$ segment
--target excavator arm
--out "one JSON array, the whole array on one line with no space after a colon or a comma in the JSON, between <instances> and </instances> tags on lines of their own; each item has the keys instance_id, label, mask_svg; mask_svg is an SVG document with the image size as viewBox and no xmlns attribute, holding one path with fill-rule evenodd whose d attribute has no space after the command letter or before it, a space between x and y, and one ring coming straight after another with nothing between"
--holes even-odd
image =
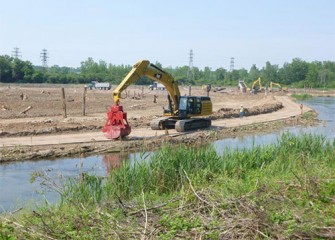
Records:
<instances>
[{"instance_id":1,"label":"excavator arm","mask_svg":"<svg viewBox=\"0 0 335 240\"><path fill-rule=\"evenodd\" d=\"M151 63L147 60L143 60L138 62L134 65L132 69L123 80L117 87L113 92L113 99L115 104L109 107L109 111L107 113L107 120L103 130L102 130L106 138L113 139L121 138L126 136L130 134L131 128L128 123L127 118L127 113L123 111L123 107L119 105L121 97L121 93L130 85L134 83L143 76L145 76L164 85L167 90L169 94L169 103L172 117L178 115L178 111L180 94L179 88L177 83L170 74ZM171 100L173 103L172 105Z\"/></svg>"},{"instance_id":2,"label":"excavator arm","mask_svg":"<svg viewBox=\"0 0 335 240\"><path fill-rule=\"evenodd\" d=\"M270 85L271 90L273 86L279 86L277 87L282 88L280 84L278 83L272 82L271 80Z\"/></svg>"},{"instance_id":3,"label":"excavator arm","mask_svg":"<svg viewBox=\"0 0 335 240\"><path fill-rule=\"evenodd\" d=\"M281 84L277 83L271 81L270 84L270 91L274 90L273 89L273 86L277 86L279 89L279 91L288 91L288 88L286 87L282 87Z\"/></svg>"},{"instance_id":4,"label":"excavator arm","mask_svg":"<svg viewBox=\"0 0 335 240\"><path fill-rule=\"evenodd\" d=\"M260 90L262 87L261 82L261 78L259 77L258 79L254 81L252 85L252 89L256 89L255 88L258 83Z\"/></svg>"},{"instance_id":5,"label":"excavator arm","mask_svg":"<svg viewBox=\"0 0 335 240\"><path fill-rule=\"evenodd\" d=\"M178 110L180 93L179 89L178 84L169 73L168 73L151 63L147 60L143 60L136 63L131 70L124 79L113 92L113 99L116 104L118 104L120 100L121 96L121 92L127 88L130 85L134 83L143 76L145 76L164 85L168 92L173 102L173 109L170 110L175 114L177 114Z\"/></svg>"}]
</instances>

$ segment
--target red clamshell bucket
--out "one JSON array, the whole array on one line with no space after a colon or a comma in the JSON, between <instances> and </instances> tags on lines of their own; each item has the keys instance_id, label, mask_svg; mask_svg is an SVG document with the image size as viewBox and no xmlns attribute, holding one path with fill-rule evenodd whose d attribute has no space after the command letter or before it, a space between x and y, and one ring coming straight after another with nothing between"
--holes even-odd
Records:
<instances>
[{"instance_id":1,"label":"red clamshell bucket","mask_svg":"<svg viewBox=\"0 0 335 240\"><path fill-rule=\"evenodd\" d=\"M116 139L121 137L121 138L129 135L131 131L131 127L129 125L127 119L127 113L123 111L123 107L118 105L113 105L109 107L109 111L107 113L107 120L103 130L102 130L106 138L111 139Z\"/></svg>"}]
</instances>

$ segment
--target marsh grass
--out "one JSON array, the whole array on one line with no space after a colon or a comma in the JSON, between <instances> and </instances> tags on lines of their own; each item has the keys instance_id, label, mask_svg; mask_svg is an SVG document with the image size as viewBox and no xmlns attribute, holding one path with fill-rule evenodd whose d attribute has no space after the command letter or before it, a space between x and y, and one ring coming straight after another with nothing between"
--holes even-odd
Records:
<instances>
[{"instance_id":1,"label":"marsh grass","mask_svg":"<svg viewBox=\"0 0 335 240\"><path fill-rule=\"evenodd\" d=\"M28 214L18 218L19 226L6 219L0 227L0 232L18 238L27 236L26 231L36 240L40 235L60 239L170 239L181 238L192 239L196 236L206 239L238 239L242 238L271 239L313 239L334 238L335 188L335 143L322 136L309 135L295 136L285 133L277 143L264 146L255 146L249 149L227 149L220 157L211 144L203 147L191 147L167 145L152 155L150 161L139 161L135 163L124 162L120 168L112 171L107 179L85 174L81 177L67 181L62 192L63 204L41 209L36 213ZM39 231L37 236L34 229Z\"/></svg>"},{"instance_id":2,"label":"marsh grass","mask_svg":"<svg viewBox=\"0 0 335 240\"><path fill-rule=\"evenodd\" d=\"M309 94L305 93L301 94L292 94L291 96L296 99L299 100L304 100L312 98L313 96Z\"/></svg>"},{"instance_id":3,"label":"marsh grass","mask_svg":"<svg viewBox=\"0 0 335 240\"><path fill-rule=\"evenodd\" d=\"M233 150L227 149L220 157L214 148L210 145L199 148L191 147L166 145L152 156L151 161L144 163L135 163L132 167L129 163L125 163L122 167L113 171L107 183L110 195L116 194L123 198L129 198L140 195L141 191L159 194L165 194L180 190L187 182L184 172L196 179L200 184L215 175L223 175L238 178L246 178L250 171L259 170L265 167L272 169L270 174L277 174L296 167L296 160L302 156L307 156L315 161L320 161L325 159L333 149L333 144L326 141L325 137L320 136L304 135L300 137L296 137L289 134L284 134L278 143L264 146L255 146L250 149L237 149Z\"/></svg>"},{"instance_id":4,"label":"marsh grass","mask_svg":"<svg viewBox=\"0 0 335 240\"><path fill-rule=\"evenodd\" d=\"M79 178L79 180L74 178L69 178L65 183L63 187L63 192L61 195L63 201L70 200L78 202L83 202L87 204L94 204L99 202L103 199L105 192L105 183L103 177L94 175L90 175L86 173L82 173Z\"/></svg>"}]
</instances>

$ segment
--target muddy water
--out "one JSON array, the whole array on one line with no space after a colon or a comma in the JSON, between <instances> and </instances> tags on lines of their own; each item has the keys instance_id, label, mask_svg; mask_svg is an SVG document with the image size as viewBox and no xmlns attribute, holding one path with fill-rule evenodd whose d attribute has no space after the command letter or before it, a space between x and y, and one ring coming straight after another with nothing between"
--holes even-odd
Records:
<instances>
[{"instance_id":1,"label":"muddy water","mask_svg":"<svg viewBox=\"0 0 335 240\"><path fill-rule=\"evenodd\" d=\"M149 159L151 153L136 153L126 154L113 154L85 157L87 158L68 158L64 159L18 162L0 164L0 212L11 211L23 207L34 207L49 202L55 202L58 197L56 193L48 191L38 183L30 183L31 173L39 171L44 171L53 179L65 178L71 176L77 176L82 172L86 172L93 173L104 176L108 173L109 169L119 166L122 161L129 161L134 162L138 159ZM335 139L335 126L334 122L335 114L335 98L315 98L305 101L302 103L308 105L317 111L319 119L325 121L321 124L313 127L291 127L269 134L250 135L236 138L229 138L213 142L213 144L220 154L227 148L248 148L254 145L259 145L273 143L285 132L290 132L295 134L310 133L322 134L331 139Z\"/></svg>"}]
</instances>

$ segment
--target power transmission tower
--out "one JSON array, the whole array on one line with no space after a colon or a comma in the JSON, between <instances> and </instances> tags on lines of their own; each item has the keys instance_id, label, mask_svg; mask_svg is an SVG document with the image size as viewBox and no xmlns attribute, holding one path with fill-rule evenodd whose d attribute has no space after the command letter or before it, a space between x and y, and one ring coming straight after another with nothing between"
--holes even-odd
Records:
<instances>
[{"instance_id":1,"label":"power transmission tower","mask_svg":"<svg viewBox=\"0 0 335 240\"><path fill-rule=\"evenodd\" d=\"M40 55L41 60L42 62L42 66L45 68L49 67L47 65L47 61L49 57L46 49L42 49L42 51Z\"/></svg>"},{"instance_id":2,"label":"power transmission tower","mask_svg":"<svg viewBox=\"0 0 335 240\"><path fill-rule=\"evenodd\" d=\"M230 60L230 71L231 73L234 69L234 57L231 57Z\"/></svg>"},{"instance_id":3,"label":"power transmission tower","mask_svg":"<svg viewBox=\"0 0 335 240\"><path fill-rule=\"evenodd\" d=\"M20 51L18 47L14 47L14 48L12 52L12 57L14 58L18 58L22 57L22 54L21 56Z\"/></svg>"},{"instance_id":4,"label":"power transmission tower","mask_svg":"<svg viewBox=\"0 0 335 240\"><path fill-rule=\"evenodd\" d=\"M191 48L189 55L189 67L188 74L187 76L190 82L194 82L194 77L193 62L193 51Z\"/></svg>"}]
</instances>

